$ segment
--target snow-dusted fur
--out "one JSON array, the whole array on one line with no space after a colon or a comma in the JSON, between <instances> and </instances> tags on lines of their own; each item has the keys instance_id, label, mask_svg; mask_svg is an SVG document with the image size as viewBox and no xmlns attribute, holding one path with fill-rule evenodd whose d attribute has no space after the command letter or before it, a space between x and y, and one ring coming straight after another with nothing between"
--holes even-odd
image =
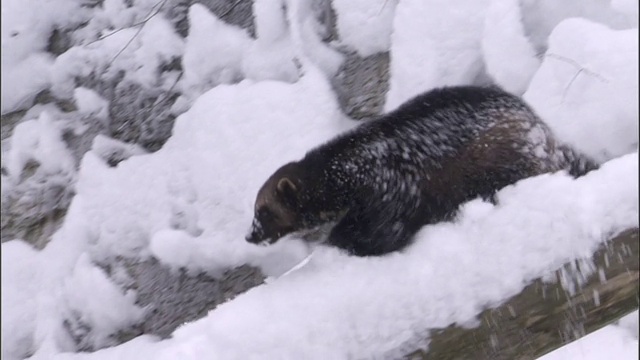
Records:
<instances>
[{"instance_id":1,"label":"snow-dusted fur","mask_svg":"<svg viewBox=\"0 0 640 360\"><path fill-rule=\"evenodd\" d=\"M521 99L499 89L466 86L436 89L416 97L390 113L356 128L308 152L302 160L284 165L269 178L258 193L252 230L246 239L251 242L273 242L291 232L310 229L332 221L338 222L328 235L328 243L360 256L383 254L403 248L421 226L451 218L461 203L477 197L491 198L496 191L523 178L565 169L575 176L579 176L597 167L595 163L556 140L549 129Z\"/></svg>"}]
</instances>

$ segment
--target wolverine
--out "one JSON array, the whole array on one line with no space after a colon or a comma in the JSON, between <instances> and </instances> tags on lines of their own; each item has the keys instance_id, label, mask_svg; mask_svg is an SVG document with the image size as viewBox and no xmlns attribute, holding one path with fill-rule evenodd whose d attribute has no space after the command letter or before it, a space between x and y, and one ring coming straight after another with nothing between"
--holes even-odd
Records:
<instances>
[{"instance_id":1,"label":"wolverine","mask_svg":"<svg viewBox=\"0 0 640 360\"><path fill-rule=\"evenodd\" d=\"M452 219L461 204L478 197L491 200L497 191L522 179L544 173L565 170L576 178L598 167L596 163L556 139L549 128L521 98L494 87L459 86L434 89L412 99L390 113L369 121L309 151L303 159L285 164L269 177L257 194L253 223L245 240L258 244L271 244L287 234L309 231L331 223L326 243L358 256L381 255L404 248L422 226Z\"/></svg>"}]
</instances>

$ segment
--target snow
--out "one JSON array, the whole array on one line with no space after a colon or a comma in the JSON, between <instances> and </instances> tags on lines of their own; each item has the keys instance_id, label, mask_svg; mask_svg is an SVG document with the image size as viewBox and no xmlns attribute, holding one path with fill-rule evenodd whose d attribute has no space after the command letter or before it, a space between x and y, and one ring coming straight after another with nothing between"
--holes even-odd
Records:
<instances>
[{"instance_id":1,"label":"snow","mask_svg":"<svg viewBox=\"0 0 640 360\"><path fill-rule=\"evenodd\" d=\"M391 110L412 97L426 90L445 85L456 85L472 83L482 70L481 45L485 15L490 0L462 0L453 7L448 0L404 0L399 2L396 7L391 38L390 86L385 103L385 111Z\"/></svg>"},{"instance_id":2,"label":"snow","mask_svg":"<svg viewBox=\"0 0 640 360\"><path fill-rule=\"evenodd\" d=\"M335 1L340 41L363 55L389 50L391 55L391 80L385 108L392 109L419 92L438 86L483 82L487 76L513 92L521 93L561 138L602 162L602 168L576 180L562 172L525 179L498 192L498 206L477 199L464 205L456 221L423 227L410 247L383 257L359 258L290 237L264 248L243 241L253 215L254 197L265 179L283 163L302 157L307 150L358 124L341 113L329 80L341 64L342 55L321 40L321 30L309 1L254 1L257 39L251 39L245 30L226 24L199 3L189 9L190 35L182 41L163 17L154 17L141 28L127 28L93 43L88 42L143 19L158 1L141 1L129 8L122 0L106 0L77 36L85 42L54 59L43 52L50 27L59 22L71 23L86 16L72 1L13 1L3 2L2 60L3 70L2 113L25 107L38 91L50 86L55 95L74 99L81 115L108 118L107 102L92 90L76 87L74 79L101 68L110 74L120 69L137 82L168 89L176 78L156 78L154 68L182 54L184 74L178 87L185 91L182 106L189 110L177 118L170 140L153 154L99 135L77 170L51 106L34 107L14 130L4 167L14 177L33 159L49 173L73 173L76 192L64 222L45 248L37 251L19 239L2 243L2 357L9 359L136 359L367 358L393 356L433 328L451 325L475 326L478 311L508 299L534 279L548 276L565 262L577 259L589 266L591 253L615 232L638 225L638 57L637 4L627 1L592 0L559 4L549 1L460 1L455 7L444 1ZM120 288L98 263L107 265L119 257L146 259L151 256L172 267L216 275L232 266L249 264L261 267L269 280L215 309L201 319L182 326L166 341L146 336L92 353L76 353L79 347L111 346L114 335L146 315L135 303L135 293ZM637 358L638 312L544 358ZM4 30L19 28L27 31L15 39ZM113 168L107 161L113 157L126 159ZM3 192L11 177L2 176ZM548 49L541 61L535 56ZM59 14L74 12L67 20ZM113 61L130 40L131 44Z\"/></svg>"},{"instance_id":3,"label":"snow","mask_svg":"<svg viewBox=\"0 0 640 360\"><path fill-rule=\"evenodd\" d=\"M77 79L93 76L97 76L96 71L104 80L117 76L119 71L125 71L125 78L129 79L148 87L163 85L158 83L156 72L159 65L169 63L173 57L182 55L183 49L183 42L173 30L167 20L159 17L153 17L141 27L125 27L109 33L98 40L93 40L82 46L75 46L56 58L50 73L52 83L51 88L54 95L60 98L71 98ZM169 86L176 81L165 81Z\"/></svg>"},{"instance_id":4,"label":"snow","mask_svg":"<svg viewBox=\"0 0 640 360\"><path fill-rule=\"evenodd\" d=\"M45 52L50 32L54 27L79 22L85 18L85 12L78 6L78 2L71 0L7 0L2 2L1 61L3 72L1 82L1 102L0 111L3 115L8 112L25 109L30 106L36 94L50 85L49 74L53 58Z\"/></svg>"},{"instance_id":5,"label":"snow","mask_svg":"<svg viewBox=\"0 0 640 360\"><path fill-rule=\"evenodd\" d=\"M173 29L172 25L168 21L161 17L156 16L149 19L140 32L140 46L134 53L136 66L135 78L139 83L150 86L155 85L158 67L170 63L173 59L183 55L184 49L184 44L182 40Z\"/></svg>"},{"instance_id":6,"label":"snow","mask_svg":"<svg viewBox=\"0 0 640 360\"><path fill-rule=\"evenodd\" d=\"M618 9L630 7L623 5L618 7L614 6L616 1L602 0L565 0L561 2L553 0L525 0L521 2L522 20L530 40L541 54L545 51L547 46L547 40L550 34L557 25L565 19L574 18L582 18L606 25L615 29L626 29L638 27L638 17L628 12L620 12ZM620 3L626 2L623 0Z\"/></svg>"},{"instance_id":7,"label":"snow","mask_svg":"<svg viewBox=\"0 0 640 360\"><path fill-rule=\"evenodd\" d=\"M343 60L343 55L336 50L323 43L321 39L322 27L314 16L313 2L296 0L287 0L285 3L288 9L287 14L287 22L289 25L290 34L297 58L301 63L303 67L308 63L320 69L327 77L331 77L336 74Z\"/></svg>"},{"instance_id":8,"label":"snow","mask_svg":"<svg viewBox=\"0 0 640 360\"><path fill-rule=\"evenodd\" d=\"M74 89L74 100L79 113L88 116L93 116L105 120L108 115L108 101L103 98L93 90L82 87L78 87Z\"/></svg>"},{"instance_id":9,"label":"snow","mask_svg":"<svg viewBox=\"0 0 640 360\"><path fill-rule=\"evenodd\" d=\"M12 71L3 72L1 83L1 104L0 110L3 114L10 112L23 109L29 106L33 101L37 93L47 88L50 84L49 74L52 63L51 57L46 54L38 53L29 56L25 59L16 63L5 63L5 54L10 51L2 49L2 67L6 69L11 68Z\"/></svg>"},{"instance_id":10,"label":"snow","mask_svg":"<svg viewBox=\"0 0 640 360\"><path fill-rule=\"evenodd\" d=\"M506 90L515 94L522 95L526 89L532 77L540 65L535 49L527 37L521 19L522 17L519 0L493 0L488 9L484 24L484 31L481 41L483 58L488 73L496 83ZM509 51L505 52L506 47Z\"/></svg>"},{"instance_id":11,"label":"snow","mask_svg":"<svg viewBox=\"0 0 640 360\"><path fill-rule=\"evenodd\" d=\"M79 331L81 335L85 335L83 326L88 326L92 330L84 341L99 346L110 345L109 337L114 329L119 329L134 325L143 317L145 311L135 305L135 295L131 290L122 295L121 289L109 279L103 271L92 264L88 254L84 253L78 259L70 277L65 279L62 289L69 310L77 314L81 314L77 324L71 324L72 330ZM72 328L77 325L78 329Z\"/></svg>"},{"instance_id":12,"label":"snow","mask_svg":"<svg viewBox=\"0 0 640 360\"><path fill-rule=\"evenodd\" d=\"M244 50L249 46L251 39L245 30L228 24L219 19L201 4L195 4L189 8L189 19L190 27L189 34L186 40L185 51L183 60L184 72L184 79L182 83L183 90L188 94L199 94L219 84L236 82L242 79L241 64Z\"/></svg>"},{"instance_id":13,"label":"snow","mask_svg":"<svg viewBox=\"0 0 640 360\"><path fill-rule=\"evenodd\" d=\"M36 315L33 310L36 306L36 299L39 289L38 275L40 270L37 251L26 243L19 240L3 243L1 249L2 263L1 273L2 299L2 330L3 358L12 359L19 358L25 349L33 346L33 336L35 325Z\"/></svg>"},{"instance_id":14,"label":"snow","mask_svg":"<svg viewBox=\"0 0 640 360\"><path fill-rule=\"evenodd\" d=\"M277 80L289 82L298 81L299 73L295 60L295 53L291 39L289 35L286 17L282 1L264 0L255 0L253 4L257 38L247 50L242 65L242 70L247 77L256 81L265 80Z\"/></svg>"},{"instance_id":15,"label":"snow","mask_svg":"<svg viewBox=\"0 0 640 360\"><path fill-rule=\"evenodd\" d=\"M611 3L612 8L619 12L624 13L635 19L636 23L638 21L639 5L637 1L631 0L612 0Z\"/></svg>"},{"instance_id":16,"label":"snow","mask_svg":"<svg viewBox=\"0 0 640 360\"><path fill-rule=\"evenodd\" d=\"M19 177L26 165L30 161L35 161L45 172L50 174L57 173L74 173L74 161L69 151L61 140L61 130L47 112L44 112L36 119L24 121L16 126L11 141L10 149L7 155L6 164L7 171L15 178Z\"/></svg>"},{"instance_id":17,"label":"snow","mask_svg":"<svg viewBox=\"0 0 640 360\"><path fill-rule=\"evenodd\" d=\"M534 76L527 91L523 97L550 126L556 135L599 161L605 161L637 149L638 145L638 43L638 29L622 30L613 30L603 25L582 19L570 19L562 22L555 28L549 39L549 49L541 66Z\"/></svg>"},{"instance_id":18,"label":"snow","mask_svg":"<svg viewBox=\"0 0 640 360\"><path fill-rule=\"evenodd\" d=\"M360 56L365 57L380 52L389 50L391 43L391 35L395 8L398 0L379 0L375 1L367 0L337 0L332 2L337 14L337 28L341 43L350 46L356 50Z\"/></svg>"},{"instance_id":19,"label":"snow","mask_svg":"<svg viewBox=\"0 0 640 360\"><path fill-rule=\"evenodd\" d=\"M638 312L636 311L627 317L636 319L635 337L628 331L622 327L618 326L609 326L601 329L575 342L569 344L551 353L539 358L539 360L561 360L570 359L591 360L614 359L634 359L638 358L638 349L637 322Z\"/></svg>"}]
</instances>

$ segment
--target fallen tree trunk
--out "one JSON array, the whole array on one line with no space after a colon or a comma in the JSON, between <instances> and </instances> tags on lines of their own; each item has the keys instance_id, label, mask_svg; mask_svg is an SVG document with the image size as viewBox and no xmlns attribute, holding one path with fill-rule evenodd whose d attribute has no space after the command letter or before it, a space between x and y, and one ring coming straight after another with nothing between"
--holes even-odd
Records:
<instances>
[{"instance_id":1,"label":"fallen tree trunk","mask_svg":"<svg viewBox=\"0 0 640 360\"><path fill-rule=\"evenodd\" d=\"M498 307L483 311L479 316L481 323L478 327L469 329L453 326L432 331L428 340L424 342L425 347L407 354L404 359L474 359L534 359L605 326L638 308L639 304L639 230L635 228L622 232L603 245L593 256L592 261L596 271L583 271L588 262L573 262L556 271L557 282L546 282L538 278L520 293Z\"/></svg>"}]
</instances>

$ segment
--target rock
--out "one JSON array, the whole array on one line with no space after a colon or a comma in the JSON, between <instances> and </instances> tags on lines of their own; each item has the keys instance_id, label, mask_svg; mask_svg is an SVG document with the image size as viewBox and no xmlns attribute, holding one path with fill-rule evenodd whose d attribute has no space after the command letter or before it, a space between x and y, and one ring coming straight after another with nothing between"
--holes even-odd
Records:
<instances>
[{"instance_id":1,"label":"rock","mask_svg":"<svg viewBox=\"0 0 640 360\"><path fill-rule=\"evenodd\" d=\"M346 114L352 118L357 119L361 119L370 118L378 115L382 112L385 101L385 95L389 86L389 52L375 54L362 58L354 51L346 52L346 59L339 70L332 82L333 88L337 95L341 107Z\"/></svg>"},{"instance_id":2,"label":"rock","mask_svg":"<svg viewBox=\"0 0 640 360\"><path fill-rule=\"evenodd\" d=\"M137 296L137 304L147 308L147 314L144 321L135 328L122 333L125 338L132 335L153 334L166 338L177 328L183 324L204 317L210 310L255 286L262 284L265 278L259 269L246 265L241 266L227 271L217 278L203 273L192 275L183 270L173 270L162 264L155 257L139 262L133 262L129 260L122 260L119 266L123 266L126 273L125 278L116 279L125 286L136 290ZM115 274L114 268L110 267L111 272Z\"/></svg>"},{"instance_id":3,"label":"rock","mask_svg":"<svg viewBox=\"0 0 640 360\"><path fill-rule=\"evenodd\" d=\"M51 236L61 225L74 192L72 184L73 180L69 178L69 174L44 174L38 171L39 163L30 162L20 176L20 182L2 195L1 208L1 241L3 242L18 238L28 242L38 249L42 249L48 242Z\"/></svg>"},{"instance_id":4,"label":"rock","mask_svg":"<svg viewBox=\"0 0 640 360\"><path fill-rule=\"evenodd\" d=\"M229 24L234 25L247 30L251 37L255 38L255 25L253 19L253 0L201 0L197 1L191 0L169 0L167 5L164 6L164 14L174 25L177 33L184 37L188 35L189 26L188 17L188 9L192 4L199 3L206 7L219 18Z\"/></svg>"},{"instance_id":5,"label":"rock","mask_svg":"<svg viewBox=\"0 0 640 360\"><path fill-rule=\"evenodd\" d=\"M184 38L186 38L188 34L189 29L188 10L192 3L193 5L193 0L169 0L164 8L164 15L173 25L177 33Z\"/></svg>"},{"instance_id":6,"label":"rock","mask_svg":"<svg viewBox=\"0 0 640 360\"><path fill-rule=\"evenodd\" d=\"M9 139L12 133L15 126L20 122L21 122L24 116L27 111L25 110L19 110L11 113L3 114L0 119L1 129L1 140Z\"/></svg>"},{"instance_id":7,"label":"rock","mask_svg":"<svg viewBox=\"0 0 640 360\"><path fill-rule=\"evenodd\" d=\"M321 36L323 42L329 43L338 39L338 34L336 22L337 19L336 14L333 8L330 0L313 0L312 8L318 21L323 27L322 31Z\"/></svg>"},{"instance_id":8,"label":"rock","mask_svg":"<svg viewBox=\"0 0 640 360\"><path fill-rule=\"evenodd\" d=\"M55 28L52 32L48 40L46 51L56 56L60 55L68 50L73 46L73 42L71 36L72 31L68 29L59 29Z\"/></svg>"},{"instance_id":9,"label":"rock","mask_svg":"<svg viewBox=\"0 0 640 360\"><path fill-rule=\"evenodd\" d=\"M167 93L157 89L147 89L136 83L128 81L123 81L116 86L114 97L109 105L109 115L111 119L109 126L110 135L115 139L125 142L138 144L147 150L152 152L160 149L165 142L170 137L175 117L170 110L178 95L177 93Z\"/></svg>"}]
</instances>

